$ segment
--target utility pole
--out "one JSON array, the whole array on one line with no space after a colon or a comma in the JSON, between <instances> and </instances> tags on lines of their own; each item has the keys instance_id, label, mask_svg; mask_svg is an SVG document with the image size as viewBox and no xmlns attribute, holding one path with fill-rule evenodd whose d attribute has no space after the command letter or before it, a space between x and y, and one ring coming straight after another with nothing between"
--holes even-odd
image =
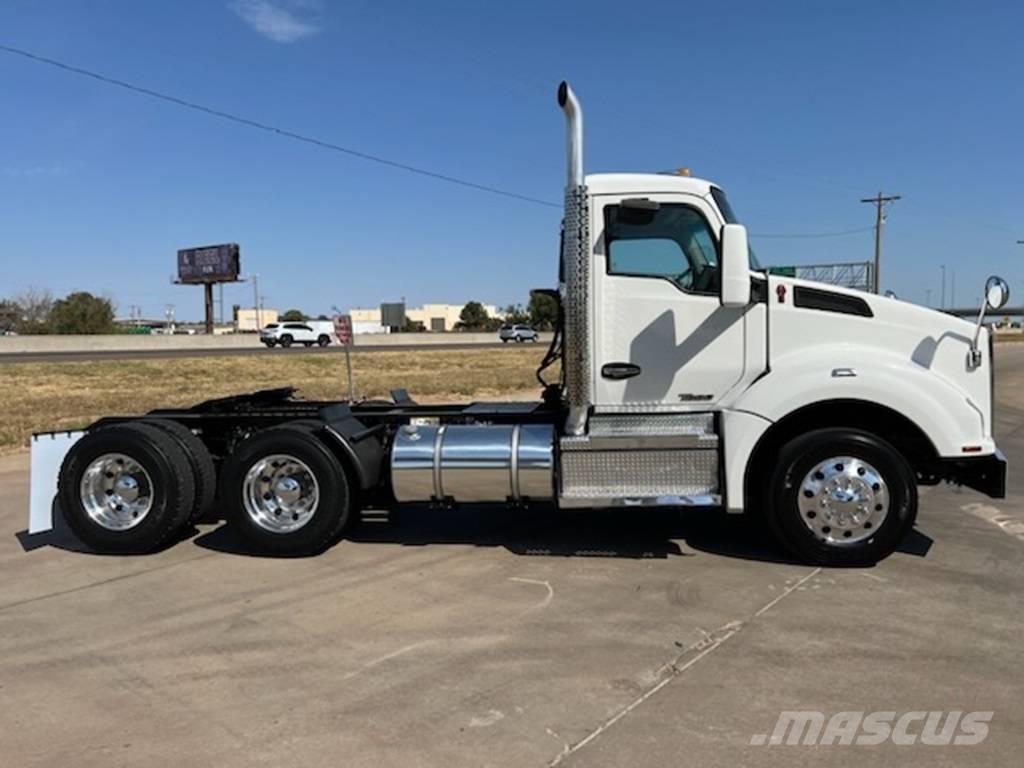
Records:
<instances>
[{"instance_id":1,"label":"utility pole","mask_svg":"<svg viewBox=\"0 0 1024 768\"><path fill-rule=\"evenodd\" d=\"M931 306L931 289L925 289L926 297L926 306L929 307Z\"/></svg>"},{"instance_id":2,"label":"utility pole","mask_svg":"<svg viewBox=\"0 0 1024 768\"><path fill-rule=\"evenodd\" d=\"M262 329L262 325L260 307L259 284L259 277L258 273L254 273L253 277L254 295L254 307L256 315L256 329L258 333Z\"/></svg>"},{"instance_id":3,"label":"utility pole","mask_svg":"<svg viewBox=\"0 0 1024 768\"><path fill-rule=\"evenodd\" d=\"M941 266L942 279L941 300L940 309L944 310L946 307L946 267L943 263Z\"/></svg>"},{"instance_id":4,"label":"utility pole","mask_svg":"<svg viewBox=\"0 0 1024 768\"><path fill-rule=\"evenodd\" d=\"M894 195L884 196L880 190L878 195L872 198L861 199L860 202L874 204L876 208L875 239L874 268L873 281L875 294L880 294L880 269L881 235L882 228L885 218L883 213L883 209L886 204L901 199L901 195Z\"/></svg>"}]
</instances>

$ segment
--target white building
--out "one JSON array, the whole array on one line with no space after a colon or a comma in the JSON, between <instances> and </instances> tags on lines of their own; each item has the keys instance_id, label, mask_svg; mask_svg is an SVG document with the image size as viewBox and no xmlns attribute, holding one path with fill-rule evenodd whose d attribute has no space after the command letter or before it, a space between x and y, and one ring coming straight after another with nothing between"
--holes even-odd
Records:
<instances>
[{"instance_id":1,"label":"white building","mask_svg":"<svg viewBox=\"0 0 1024 768\"><path fill-rule=\"evenodd\" d=\"M259 318L260 324L257 324L257 310L253 308L238 308L234 322L236 332L256 332L270 323L277 323L280 315L276 309L268 309L264 308L259 310Z\"/></svg>"},{"instance_id":2,"label":"white building","mask_svg":"<svg viewBox=\"0 0 1024 768\"><path fill-rule=\"evenodd\" d=\"M449 331L454 330L465 304L460 305L444 304L425 304L420 307L407 307L405 313L407 319L412 322L421 324L428 331ZM364 324L381 326L381 309L377 308L355 308L350 310L354 326ZM489 317L502 317L496 306L484 304L484 308Z\"/></svg>"}]
</instances>

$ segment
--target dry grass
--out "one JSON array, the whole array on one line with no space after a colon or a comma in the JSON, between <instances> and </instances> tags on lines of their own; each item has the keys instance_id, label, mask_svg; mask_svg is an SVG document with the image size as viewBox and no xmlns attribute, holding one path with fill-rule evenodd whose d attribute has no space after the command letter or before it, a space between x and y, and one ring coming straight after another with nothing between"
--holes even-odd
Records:
<instances>
[{"instance_id":1,"label":"dry grass","mask_svg":"<svg viewBox=\"0 0 1024 768\"><path fill-rule=\"evenodd\" d=\"M3 417L0 421L0 452L25 446L32 432L80 427L102 416L139 414L158 407L188 406L203 400L272 387L297 386L302 396L313 399L342 398L346 392L344 356L304 353L252 356L99 361L64 363L0 363L0 389L3 393ZM427 402L540 396L534 373L543 349L514 347L497 349L436 351L352 352L356 393L363 397L386 397L391 388L406 387L415 398Z\"/></svg>"}]
</instances>

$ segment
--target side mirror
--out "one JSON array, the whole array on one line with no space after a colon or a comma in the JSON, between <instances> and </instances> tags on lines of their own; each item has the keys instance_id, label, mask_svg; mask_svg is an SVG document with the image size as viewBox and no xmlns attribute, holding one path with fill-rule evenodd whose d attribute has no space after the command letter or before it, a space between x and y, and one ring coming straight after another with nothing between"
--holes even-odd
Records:
<instances>
[{"instance_id":1,"label":"side mirror","mask_svg":"<svg viewBox=\"0 0 1024 768\"><path fill-rule=\"evenodd\" d=\"M743 225L735 224L725 224L721 231L720 300L721 305L727 307L745 307L750 303L751 287L749 264L749 252L747 232Z\"/></svg>"},{"instance_id":2,"label":"side mirror","mask_svg":"<svg viewBox=\"0 0 1024 768\"><path fill-rule=\"evenodd\" d=\"M1006 282L1003 278L996 276L990 276L986 282L985 289L985 299L987 306L990 311L996 311L1002 308L1007 302L1009 298L1009 288Z\"/></svg>"},{"instance_id":3,"label":"side mirror","mask_svg":"<svg viewBox=\"0 0 1024 768\"><path fill-rule=\"evenodd\" d=\"M1009 286L1003 278L996 276L990 276L987 280L985 286L985 298L980 309L974 335L968 355L967 364L969 369L975 369L981 364L982 358L978 342L980 331L984 321L986 311L996 311L1004 307L1009 298Z\"/></svg>"}]
</instances>

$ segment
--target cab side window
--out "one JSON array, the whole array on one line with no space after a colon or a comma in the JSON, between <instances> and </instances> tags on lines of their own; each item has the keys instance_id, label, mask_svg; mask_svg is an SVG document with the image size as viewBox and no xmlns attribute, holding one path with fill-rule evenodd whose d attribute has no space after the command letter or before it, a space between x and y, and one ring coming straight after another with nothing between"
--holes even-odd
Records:
<instances>
[{"instance_id":1,"label":"cab side window","mask_svg":"<svg viewBox=\"0 0 1024 768\"><path fill-rule=\"evenodd\" d=\"M699 211L687 205L674 203L650 203L645 200L642 205L614 205L605 207L605 239L609 274L642 277L656 277L669 280L682 289L697 293L718 293L718 262L716 241L707 222Z\"/></svg>"}]
</instances>

